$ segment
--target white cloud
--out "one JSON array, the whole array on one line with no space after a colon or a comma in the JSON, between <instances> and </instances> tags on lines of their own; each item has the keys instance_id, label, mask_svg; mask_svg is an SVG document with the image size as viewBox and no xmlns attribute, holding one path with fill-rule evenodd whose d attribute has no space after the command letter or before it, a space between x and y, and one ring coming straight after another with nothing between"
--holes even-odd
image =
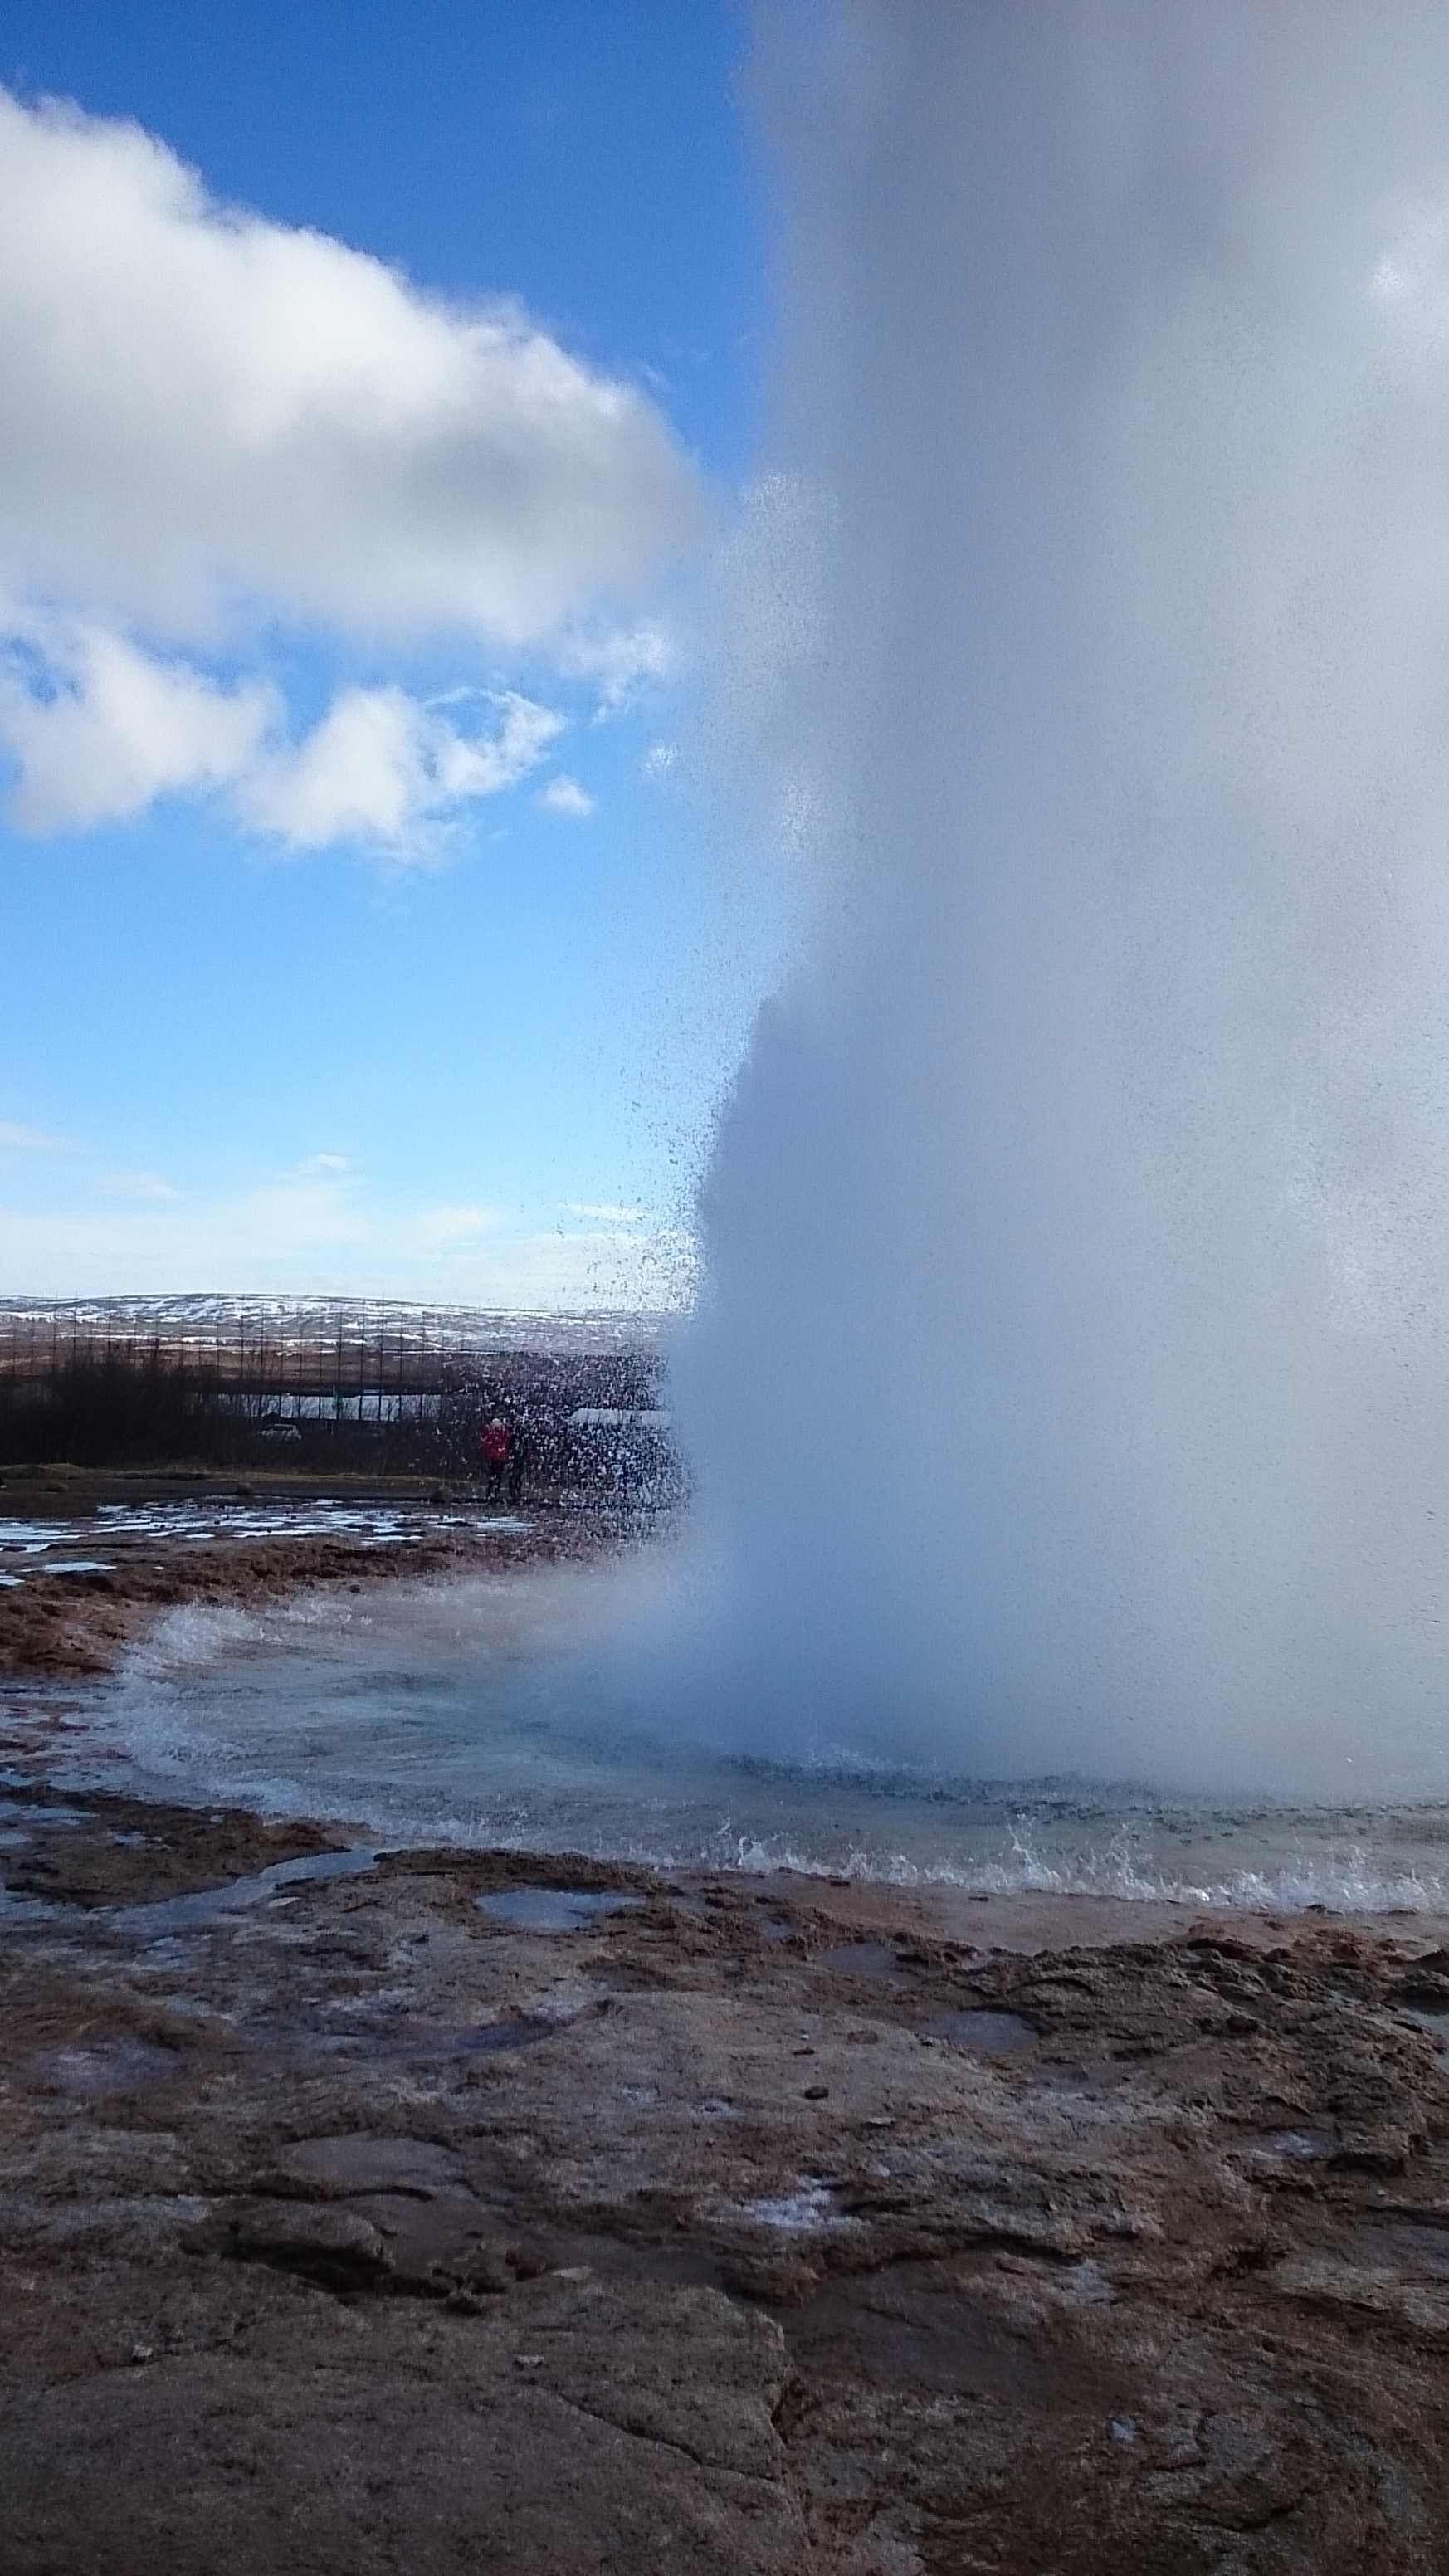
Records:
<instances>
[{"instance_id":1,"label":"white cloud","mask_svg":"<svg viewBox=\"0 0 1449 2576\"><path fill-rule=\"evenodd\" d=\"M298 849L322 847L342 839L360 840L404 856L426 854L429 828L462 803L498 792L520 780L537 762L564 722L556 713L512 692L497 700L498 722L491 734L466 735L437 710L390 686L345 690L302 745L259 762L237 783L241 808L247 819Z\"/></svg>"},{"instance_id":2,"label":"white cloud","mask_svg":"<svg viewBox=\"0 0 1449 2576\"><path fill-rule=\"evenodd\" d=\"M541 789L537 802L548 811L562 816L583 819L594 813L596 800L582 788L574 778L566 774L558 774Z\"/></svg>"},{"instance_id":3,"label":"white cloud","mask_svg":"<svg viewBox=\"0 0 1449 2576\"><path fill-rule=\"evenodd\" d=\"M94 120L64 106L29 108L0 92L0 586L178 638L225 626L240 601L324 625L399 633L464 628L516 645L545 638L590 599L631 588L699 526L697 483L657 409L635 388L587 369L512 306L462 312L424 295L386 266L331 239L218 206L166 146L132 125Z\"/></svg>"},{"instance_id":4,"label":"white cloud","mask_svg":"<svg viewBox=\"0 0 1449 2576\"><path fill-rule=\"evenodd\" d=\"M132 125L88 118L66 105L25 106L0 88L0 747L11 772L7 818L24 831L78 830L139 814L163 794L221 794L244 823L300 851L353 840L407 860L435 853L450 817L528 776L564 718L514 689L418 697L396 681L397 651L409 638L506 670L508 654L542 655L610 712L671 659L663 628L637 611L641 585L702 528L700 481L648 396L577 361L513 305L453 308L342 243L218 205L164 144ZM323 655L362 644L379 680L344 686L304 737L262 665L278 628Z\"/></svg>"},{"instance_id":5,"label":"white cloud","mask_svg":"<svg viewBox=\"0 0 1449 2576\"><path fill-rule=\"evenodd\" d=\"M657 742L645 753L640 764L643 775L652 780L661 779L677 766L679 758L678 747L666 742Z\"/></svg>"},{"instance_id":6,"label":"white cloud","mask_svg":"<svg viewBox=\"0 0 1449 2576\"><path fill-rule=\"evenodd\" d=\"M605 1224L633 1225L641 1222L644 1212L639 1208L620 1205L562 1202L561 1213Z\"/></svg>"},{"instance_id":7,"label":"white cloud","mask_svg":"<svg viewBox=\"0 0 1449 2576\"><path fill-rule=\"evenodd\" d=\"M587 630L577 627L560 637L555 654L562 670L595 681L599 692L599 716L609 716L619 712L632 701L646 681L666 679L674 669L677 656L668 630L656 619L646 619L629 626Z\"/></svg>"},{"instance_id":8,"label":"white cloud","mask_svg":"<svg viewBox=\"0 0 1449 2576\"><path fill-rule=\"evenodd\" d=\"M354 840L401 858L426 857L437 845L438 827L467 802L505 790L528 774L564 725L560 715L515 692L453 691L447 701L428 705L395 686L345 689L300 744L286 742L281 698L262 680L223 688L183 660L159 658L96 626L25 612L14 615L12 649L0 662L0 746L16 767L7 818L37 834L132 816L165 791L225 790L244 822L298 850ZM487 728L466 731L451 713L466 703L489 712Z\"/></svg>"},{"instance_id":9,"label":"white cloud","mask_svg":"<svg viewBox=\"0 0 1449 2576\"><path fill-rule=\"evenodd\" d=\"M15 763L19 777L9 799L10 820L31 833L85 826L138 813L162 792L231 782L257 757L264 734L279 716L279 702L267 683L253 681L225 690L183 662L160 659L97 627L31 618L11 621L23 648L0 666L0 743Z\"/></svg>"}]
</instances>

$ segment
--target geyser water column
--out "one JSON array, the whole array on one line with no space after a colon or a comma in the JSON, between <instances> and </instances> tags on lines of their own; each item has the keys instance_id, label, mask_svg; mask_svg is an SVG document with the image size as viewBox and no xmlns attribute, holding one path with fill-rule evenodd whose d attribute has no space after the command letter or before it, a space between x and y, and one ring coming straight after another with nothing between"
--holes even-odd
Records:
<instances>
[{"instance_id":1,"label":"geyser water column","mask_svg":"<svg viewBox=\"0 0 1449 2576\"><path fill-rule=\"evenodd\" d=\"M762 76L784 164L784 324L771 523L810 534L763 548L760 578L807 641L768 745L779 796L803 827L813 920L789 984L764 1010L718 1136L701 1209L708 1282L678 1377L723 1604L714 1648L719 1720L757 1744L912 1755L1006 1779L1056 1771L1328 1791L1449 1788L1449 11L1316 0L872 0L767 23Z\"/></svg>"}]
</instances>

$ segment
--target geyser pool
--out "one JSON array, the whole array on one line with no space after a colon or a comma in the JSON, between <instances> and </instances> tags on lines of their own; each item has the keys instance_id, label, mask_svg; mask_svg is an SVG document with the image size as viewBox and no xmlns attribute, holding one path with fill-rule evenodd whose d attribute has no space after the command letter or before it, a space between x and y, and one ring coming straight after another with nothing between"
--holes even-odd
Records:
<instances>
[{"instance_id":1,"label":"geyser pool","mask_svg":"<svg viewBox=\"0 0 1449 2576\"><path fill-rule=\"evenodd\" d=\"M723 1573L709 1687L730 1742L791 1749L819 1740L1001 1778L1056 1771L1331 1793L1449 1785L1449 15L1439 7L1316 0L864 2L784 15L764 43L785 181L784 346L760 585L793 614L741 620L762 667L734 682L731 705L770 712L743 749L793 820L813 914L797 969L764 1014L721 1128L704 1198L707 1295L677 1372L706 1524Z\"/></svg>"},{"instance_id":2,"label":"geyser pool","mask_svg":"<svg viewBox=\"0 0 1449 2576\"><path fill-rule=\"evenodd\" d=\"M354 1828L358 1859L379 1846L457 1842L770 1875L781 1868L989 1892L1086 1893L1248 1906L1449 1913L1449 1806L1159 1799L1112 1784L1025 1782L986 1789L944 1759L922 1767L862 1761L824 1741L803 1758L753 1754L719 1743L704 1711L662 1689L660 1668L641 1645L676 1574L664 1555L651 1562L548 1566L432 1584L381 1582L358 1599L325 1592L254 1610L173 1610L133 1648L117 1676L85 1688L28 1684L0 1690L0 1830L22 1839L37 1811L6 1806L5 1783L22 1777L331 1819ZM188 1938L199 1924L267 1900L296 1875L350 1865L336 1854L280 1864L259 1881L153 1906L155 1937ZM857 1944L851 1966L868 1971L873 1955Z\"/></svg>"}]
</instances>

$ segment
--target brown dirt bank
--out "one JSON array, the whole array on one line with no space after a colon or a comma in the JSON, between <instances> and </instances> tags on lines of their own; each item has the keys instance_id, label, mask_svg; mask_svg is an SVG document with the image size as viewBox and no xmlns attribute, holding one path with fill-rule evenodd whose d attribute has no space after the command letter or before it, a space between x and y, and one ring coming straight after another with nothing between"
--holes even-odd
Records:
<instances>
[{"instance_id":1,"label":"brown dirt bank","mask_svg":"<svg viewBox=\"0 0 1449 2576\"><path fill-rule=\"evenodd\" d=\"M63 1525L74 1532L74 1547L103 1561L104 1571L49 1574L43 1557L26 1566L24 1582L0 1590L0 1679L83 1679L112 1670L127 1646L163 1611L188 1603L247 1606L326 1586L351 1590L396 1577L432 1577L600 1552L633 1534L616 1516L529 1505L522 1513L526 1531L478 1530L447 1524L458 1515L483 1509L465 1490L452 1495L419 1480L261 1479L239 1486L234 1477L124 1475L70 1471L25 1474L11 1469L0 1478L0 1525L20 1520ZM405 1544L382 1546L362 1535L219 1535L200 1545L182 1532L127 1532L94 1518L98 1506L191 1503L203 1508L303 1505L323 1494L357 1510L370 1504L403 1512L413 1523Z\"/></svg>"},{"instance_id":2,"label":"brown dirt bank","mask_svg":"<svg viewBox=\"0 0 1449 2576\"><path fill-rule=\"evenodd\" d=\"M1309 2576L1449 2570L1449 2094L1433 2018L1449 2009L1449 1949L1426 1927L1176 1920L1149 1939L1138 1907L968 1905L794 1881L688 1880L489 1852L401 1852L357 1874L222 1883L284 1857L325 1870L331 1835L34 1787L0 1812L0 2141L0 2564L9 2576L110 2576L476 2570L511 2576L966 2576ZM618 1912L567 1906L561 1931L538 1923L537 1887L633 1898Z\"/></svg>"}]
</instances>

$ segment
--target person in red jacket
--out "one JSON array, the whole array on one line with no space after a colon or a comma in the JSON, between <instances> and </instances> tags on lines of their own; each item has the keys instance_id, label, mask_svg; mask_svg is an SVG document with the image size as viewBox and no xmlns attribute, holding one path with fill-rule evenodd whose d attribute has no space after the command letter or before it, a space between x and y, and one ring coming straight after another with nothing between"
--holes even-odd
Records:
<instances>
[{"instance_id":1,"label":"person in red jacket","mask_svg":"<svg viewBox=\"0 0 1449 2576\"><path fill-rule=\"evenodd\" d=\"M510 1462L514 1440L509 1426L500 1416L494 1416L485 1423L481 1431L479 1445L485 1473L487 1498L491 1500L502 1500L508 1490Z\"/></svg>"}]
</instances>

